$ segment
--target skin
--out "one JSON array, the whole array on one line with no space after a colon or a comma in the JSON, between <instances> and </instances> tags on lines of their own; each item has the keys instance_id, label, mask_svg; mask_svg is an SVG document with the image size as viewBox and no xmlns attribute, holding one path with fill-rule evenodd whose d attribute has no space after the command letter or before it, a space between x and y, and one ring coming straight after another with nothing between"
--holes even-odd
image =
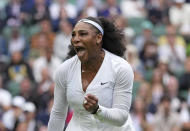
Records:
<instances>
[{"instance_id":1,"label":"skin","mask_svg":"<svg viewBox=\"0 0 190 131\"><path fill-rule=\"evenodd\" d=\"M185 69L187 73L190 73L190 57L188 57L185 62Z\"/></svg>"},{"instance_id":2,"label":"skin","mask_svg":"<svg viewBox=\"0 0 190 131\"><path fill-rule=\"evenodd\" d=\"M105 54L104 50L103 52L101 41L102 43L102 34L98 33L98 31L94 26L87 23L80 22L76 24L72 32L72 37L71 42L75 50L77 55L81 62L81 67L82 83L83 91L86 92L86 90L91 81L93 80L101 65L103 61ZM86 102L83 105L85 109L89 112L93 113L94 112L98 109L98 98L95 96L91 94L87 94L85 97Z\"/></svg>"},{"instance_id":3,"label":"skin","mask_svg":"<svg viewBox=\"0 0 190 131\"><path fill-rule=\"evenodd\" d=\"M168 116L170 112L170 102L166 100L163 102L164 113L166 117L167 116Z\"/></svg>"}]
</instances>

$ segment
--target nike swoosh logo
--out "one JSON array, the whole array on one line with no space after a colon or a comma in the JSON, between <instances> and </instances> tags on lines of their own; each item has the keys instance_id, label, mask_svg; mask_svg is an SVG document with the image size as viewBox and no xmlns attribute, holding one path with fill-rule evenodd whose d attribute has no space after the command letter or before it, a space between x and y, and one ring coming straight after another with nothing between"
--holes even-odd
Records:
<instances>
[{"instance_id":1,"label":"nike swoosh logo","mask_svg":"<svg viewBox=\"0 0 190 131\"><path fill-rule=\"evenodd\" d=\"M108 83L109 82L103 82L105 83L101 82L101 85L104 85Z\"/></svg>"}]
</instances>

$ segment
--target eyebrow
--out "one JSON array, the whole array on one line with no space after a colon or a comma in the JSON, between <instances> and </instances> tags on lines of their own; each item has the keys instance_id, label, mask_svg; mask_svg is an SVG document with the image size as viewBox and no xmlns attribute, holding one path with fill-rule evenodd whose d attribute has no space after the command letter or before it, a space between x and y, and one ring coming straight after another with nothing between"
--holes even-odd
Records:
<instances>
[{"instance_id":1,"label":"eyebrow","mask_svg":"<svg viewBox=\"0 0 190 131\"><path fill-rule=\"evenodd\" d=\"M78 30L79 34L81 32L89 32L86 30ZM72 33L75 33L77 31L72 31Z\"/></svg>"}]
</instances>

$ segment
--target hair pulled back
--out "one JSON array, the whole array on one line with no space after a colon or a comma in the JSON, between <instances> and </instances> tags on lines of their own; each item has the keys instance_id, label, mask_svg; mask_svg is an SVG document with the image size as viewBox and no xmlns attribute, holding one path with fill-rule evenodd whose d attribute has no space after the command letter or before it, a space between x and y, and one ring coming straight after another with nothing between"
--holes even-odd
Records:
<instances>
[{"instance_id":1,"label":"hair pulled back","mask_svg":"<svg viewBox=\"0 0 190 131\"><path fill-rule=\"evenodd\" d=\"M126 49L124 45L125 40L124 35L122 32L123 31L118 30L113 23L106 19L102 17L95 18L93 17L89 17L85 18L93 21L97 23L103 28L104 32L102 43L102 48L103 48L112 53L118 56L123 56ZM77 53L74 50L73 46L71 44L70 48L70 52L69 50L68 56L71 57L75 55ZM100 32L98 29L97 30Z\"/></svg>"}]
</instances>

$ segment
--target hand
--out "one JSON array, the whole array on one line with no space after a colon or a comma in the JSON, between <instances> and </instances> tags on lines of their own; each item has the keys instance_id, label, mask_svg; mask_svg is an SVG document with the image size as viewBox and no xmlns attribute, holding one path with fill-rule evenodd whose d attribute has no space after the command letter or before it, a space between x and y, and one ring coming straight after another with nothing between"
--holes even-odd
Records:
<instances>
[{"instance_id":1,"label":"hand","mask_svg":"<svg viewBox=\"0 0 190 131\"><path fill-rule=\"evenodd\" d=\"M19 108L19 107L15 107L17 108L14 108L14 116L16 119L19 118L19 117L22 113L22 109Z\"/></svg>"},{"instance_id":2,"label":"hand","mask_svg":"<svg viewBox=\"0 0 190 131\"><path fill-rule=\"evenodd\" d=\"M87 111L93 114L96 113L97 109L99 108L98 103L98 98L91 94L87 94L85 97L84 101L83 106Z\"/></svg>"}]
</instances>

